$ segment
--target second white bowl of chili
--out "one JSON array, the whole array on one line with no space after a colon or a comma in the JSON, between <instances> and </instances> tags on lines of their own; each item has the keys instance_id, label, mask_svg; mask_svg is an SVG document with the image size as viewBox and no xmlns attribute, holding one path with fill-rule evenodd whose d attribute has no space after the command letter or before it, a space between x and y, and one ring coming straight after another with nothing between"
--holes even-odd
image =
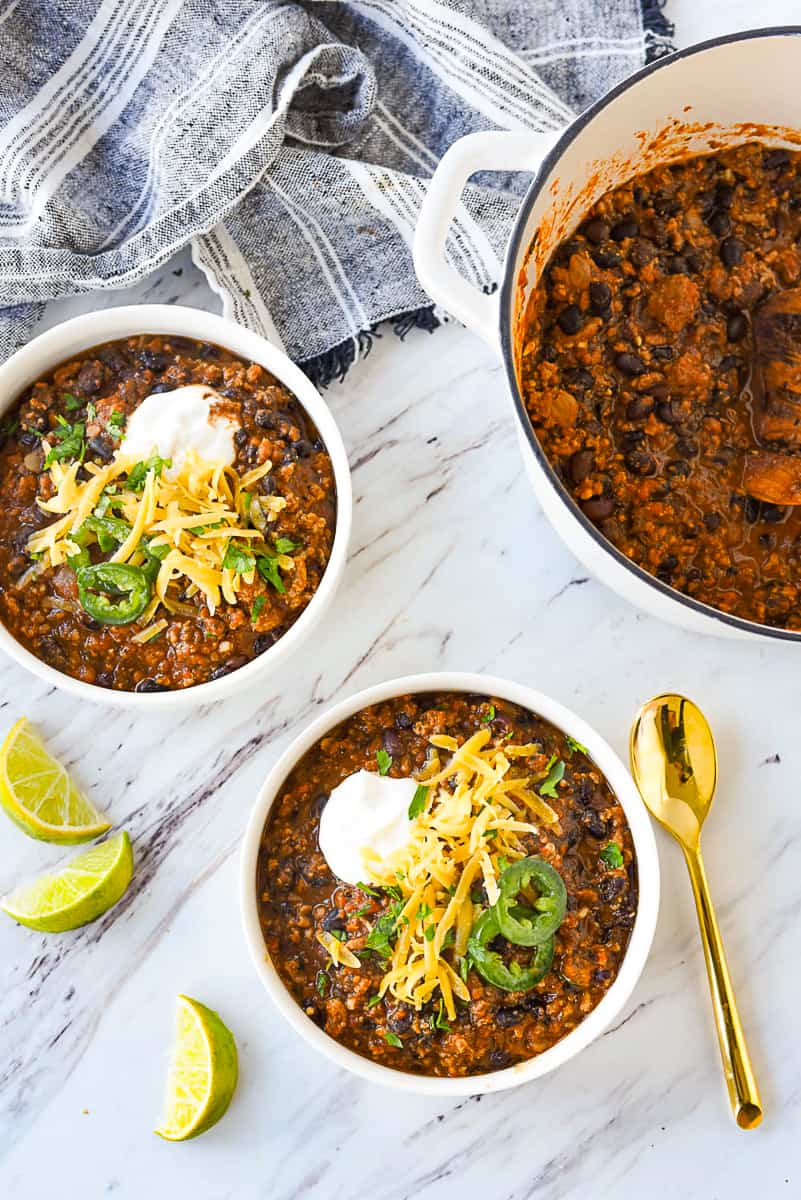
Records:
<instances>
[{"instance_id":1,"label":"second white bowl of chili","mask_svg":"<svg viewBox=\"0 0 801 1200\"><path fill-rule=\"evenodd\" d=\"M566 1062L606 1030L626 1004L644 966L654 934L659 898L659 867L652 827L629 773L607 743L580 717L527 685L477 674L436 673L391 680L337 703L299 735L268 774L247 827L241 860L241 904L245 935L258 975L282 1016L311 1045L335 1063L368 1080L411 1092L455 1096L503 1090L538 1078ZM398 871L397 883L346 884L329 870L318 845L319 818L335 787L357 770L424 779L420 767L430 741L436 756L469 742L464 765L457 749L441 774L459 776L458 795L467 794L471 769L495 772L501 782L487 800L498 832L485 839L529 865L543 895L554 868L565 878L566 899L551 961L529 979L520 972L531 952L482 936L494 870L502 885L529 868L514 868L494 849L471 885L472 929L466 968L457 954L460 933L440 939L449 895L461 904L456 875L441 907L415 899L411 872ZM404 937L420 954L419 976L428 943L453 960L442 970L454 985L451 999L432 989L418 1009L386 980L404 974L394 967ZM527 795L533 801L538 834L510 832L503 796L517 796L518 828ZM433 838L436 803L449 803L447 786L429 806L423 836ZM458 998L460 971L470 1000ZM511 991L522 978L527 990Z\"/></svg>"}]
</instances>

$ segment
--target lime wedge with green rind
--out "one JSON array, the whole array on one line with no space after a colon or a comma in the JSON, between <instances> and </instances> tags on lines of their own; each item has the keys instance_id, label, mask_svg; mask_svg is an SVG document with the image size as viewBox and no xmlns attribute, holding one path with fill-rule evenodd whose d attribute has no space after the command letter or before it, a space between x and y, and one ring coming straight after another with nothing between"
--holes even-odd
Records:
<instances>
[{"instance_id":1,"label":"lime wedge with green rind","mask_svg":"<svg viewBox=\"0 0 801 1200\"><path fill-rule=\"evenodd\" d=\"M118 902L129 885L133 870L133 856L129 835L124 831L77 855L55 873L44 875L7 895L0 903L0 908L19 923L42 932L52 933L68 931L96 920Z\"/></svg>"},{"instance_id":2,"label":"lime wedge with green rind","mask_svg":"<svg viewBox=\"0 0 801 1200\"><path fill-rule=\"evenodd\" d=\"M25 717L21 718L12 727L0 748L0 804L10 818L29 836L45 841L63 844L73 844L93 840L110 829L110 824L77 788L64 767L52 757Z\"/></svg>"},{"instance_id":3,"label":"lime wedge with green rind","mask_svg":"<svg viewBox=\"0 0 801 1200\"><path fill-rule=\"evenodd\" d=\"M184 1141L198 1136L216 1124L228 1108L236 1087L238 1076L238 1060L236 1044L232 1034L218 1014L198 1001L179 994L176 1018L176 1034L169 1070L162 1123L154 1132L168 1141Z\"/></svg>"}]
</instances>

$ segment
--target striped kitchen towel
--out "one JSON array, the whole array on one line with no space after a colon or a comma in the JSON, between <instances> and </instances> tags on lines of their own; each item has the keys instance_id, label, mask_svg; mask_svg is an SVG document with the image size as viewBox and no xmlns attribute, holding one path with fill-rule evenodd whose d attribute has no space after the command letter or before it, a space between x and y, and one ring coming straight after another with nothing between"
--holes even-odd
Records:
<instances>
[{"instance_id":1,"label":"striped kitchen towel","mask_svg":"<svg viewBox=\"0 0 801 1200\"><path fill-rule=\"evenodd\" d=\"M434 329L439 319L414 276L409 245L428 177L447 146L464 133L493 127L552 130L644 62L668 51L671 31L656 0L363 0L294 3L260 0L4 0L0 8L0 355L6 356L29 336L46 300L65 294L127 286L160 266L187 242L229 315L280 343L320 384L340 375L368 348L375 326L390 319L400 334L416 325ZM448 246L451 259L478 287L493 288L523 182L511 174L468 189Z\"/></svg>"}]
</instances>

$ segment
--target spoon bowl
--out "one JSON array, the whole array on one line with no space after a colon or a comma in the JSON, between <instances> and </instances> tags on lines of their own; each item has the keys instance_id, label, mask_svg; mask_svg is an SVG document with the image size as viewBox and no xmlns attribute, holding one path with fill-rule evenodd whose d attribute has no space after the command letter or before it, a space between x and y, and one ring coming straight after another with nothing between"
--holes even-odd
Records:
<instances>
[{"instance_id":1,"label":"spoon bowl","mask_svg":"<svg viewBox=\"0 0 801 1200\"><path fill-rule=\"evenodd\" d=\"M633 724L630 743L632 770L644 801L652 815L687 849L698 848L701 829L712 805L717 779L717 758L714 738L704 715L690 699L674 694L664 694L656 697L643 706Z\"/></svg>"}]
</instances>

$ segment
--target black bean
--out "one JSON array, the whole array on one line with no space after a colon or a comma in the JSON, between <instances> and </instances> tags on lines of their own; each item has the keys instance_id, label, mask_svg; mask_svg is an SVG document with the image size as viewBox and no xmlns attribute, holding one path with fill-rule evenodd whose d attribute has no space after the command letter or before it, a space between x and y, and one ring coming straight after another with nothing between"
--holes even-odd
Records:
<instances>
[{"instance_id":1,"label":"black bean","mask_svg":"<svg viewBox=\"0 0 801 1200\"><path fill-rule=\"evenodd\" d=\"M103 364L99 361L86 361L82 367L77 378L77 385L85 395L94 395L101 389L103 382Z\"/></svg>"},{"instance_id":2,"label":"black bean","mask_svg":"<svg viewBox=\"0 0 801 1200\"><path fill-rule=\"evenodd\" d=\"M329 799L331 793L325 792L316 795L311 802L310 807L313 815L319 818Z\"/></svg>"},{"instance_id":3,"label":"black bean","mask_svg":"<svg viewBox=\"0 0 801 1200\"><path fill-rule=\"evenodd\" d=\"M766 152L763 158L763 163L766 168L771 169L789 165L790 161L790 155L788 151L782 148L775 148Z\"/></svg>"},{"instance_id":4,"label":"black bean","mask_svg":"<svg viewBox=\"0 0 801 1200\"><path fill-rule=\"evenodd\" d=\"M174 390L173 388L173 384L169 382L160 382L150 386L150 394L160 394Z\"/></svg>"},{"instance_id":5,"label":"black bean","mask_svg":"<svg viewBox=\"0 0 801 1200\"><path fill-rule=\"evenodd\" d=\"M593 262L601 268L613 268L619 266L622 260L620 255L611 250L598 249L592 253Z\"/></svg>"},{"instance_id":6,"label":"black bean","mask_svg":"<svg viewBox=\"0 0 801 1200\"><path fill-rule=\"evenodd\" d=\"M678 568L679 563L678 558L674 555L667 555L659 562L659 570L666 573L671 574Z\"/></svg>"},{"instance_id":7,"label":"black bean","mask_svg":"<svg viewBox=\"0 0 801 1200\"><path fill-rule=\"evenodd\" d=\"M20 432L17 439L21 445L30 446L37 445L41 439L38 433L27 429Z\"/></svg>"},{"instance_id":8,"label":"black bean","mask_svg":"<svg viewBox=\"0 0 801 1200\"><path fill-rule=\"evenodd\" d=\"M676 444L676 452L684 458L690 459L694 457L698 454L699 448L698 444L694 439L687 437L682 437L677 439Z\"/></svg>"},{"instance_id":9,"label":"black bean","mask_svg":"<svg viewBox=\"0 0 801 1200\"><path fill-rule=\"evenodd\" d=\"M647 477L656 474L657 468L655 457L646 451L638 450L634 450L626 456L625 462L627 467L631 473L643 477Z\"/></svg>"},{"instance_id":10,"label":"black bean","mask_svg":"<svg viewBox=\"0 0 801 1200\"><path fill-rule=\"evenodd\" d=\"M746 334L748 330L748 322L744 313L740 312L736 312L730 316L727 321L727 339L731 342L739 342Z\"/></svg>"},{"instance_id":11,"label":"black bean","mask_svg":"<svg viewBox=\"0 0 801 1200\"><path fill-rule=\"evenodd\" d=\"M779 523L784 520L787 514L786 508L778 506L770 502L762 501L762 516L765 521L772 523Z\"/></svg>"},{"instance_id":12,"label":"black bean","mask_svg":"<svg viewBox=\"0 0 801 1200\"><path fill-rule=\"evenodd\" d=\"M148 693L165 692L170 690L167 686L160 684L155 680L151 678L145 678L136 684L134 690L138 693Z\"/></svg>"},{"instance_id":13,"label":"black bean","mask_svg":"<svg viewBox=\"0 0 801 1200\"><path fill-rule=\"evenodd\" d=\"M413 1014L410 1008L402 1004L387 1014L387 1024L391 1030L397 1034L406 1033L411 1029L413 1022Z\"/></svg>"},{"instance_id":14,"label":"black bean","mask_svg":"<svg viewBox=\"0 0 801 1200\"><path fill-rule=\"evenodd\" d=\"M346 923L337 909L332 909L327 913L322 922L323 929L329 932L336 930L343 931L346 929Z\"/></svg>"},{"instance_id":15,"label":"black bean","mask_svg":"<svg viewBox=\"0 0 801 1200\"><path fill-rule=\"evenodd\" d=\"M616 355L615 360L615 364L620 371L629 376L639 376L645 372L646 367L642 360L638 355L628 352L621 352Z\"/></svg>"},{"instance_id":16,"label":"black bean","mask_svg":"<svg viewBox=\"0 0 801 1200\"><path fill-rule=\"evenodd\" d=\"M557 318L557 322L562 332L568 335L575 335L582 327L584 323L584 317L578 305L572 304L560 312Z\"/></svg>"},{"instance_id":17,"label":"black bean","mask_svg":"<svg viewBox=\"0 0 801 1200\"><path fill-rule=\"evenodd\" d=\"M598 887L598 892L600 900L604 903L609 903L623 891L625 886L625 879L621 876L610 876L601 880Z\"/></svg>"},{"instance_id":18,"label":"black bean","mask_svg":"<svg viewBox=\"0 0 801 1200\"><path fill-rule=\"evenodd\" d=\"M573 483L577 485L584 481L591 474L594 464L594 455L592 451L587 449L582 449L574 453L571 457L569 463L569 472Z\"/></svg>"},{"instance_id":19,"label":"black bean","mask_svg":"<svg viewBox=\"0 0 801 1200\"><path fill-rule=\"evenodd\" d=\"M392 756L401 756L403 749L403 745L397 732L393 729L384 729L382 732L382 743L385 750Z\"/></svg>"},{"instance_id":20,"label":"black bean","mask_svg":"<svg viewBox=\"0 0 801 1200\"><path fill-rule=\"evenodd\" d=\"M259 634L254 641L253 648L255 655L260 655L272 647L277 639L278 635L274 632Z\"/></svg>"},{"instance_id":21,"label":"black bean","mask_svg":"<svg viewBox=\"0 0 801 1200\"><path fill-rule=\"evenodd\" d=\"M226 664L222 664L210 672L207 680L210 682L225 676L230 673L230 669Z\"/></svg>"},{"instance_id":22,"label":"black bean","mask_svg":"<svg viewBox=\"0 0 801 1200\"><path fill-rule=\"evenodd\" d=\"M596 811L591 809L584 814L584 825L590 835L598 840L607 837L607 826Z\"/></svg>"},{"instance_id":23,"label":"black bean","mask_svg":"<svg viewBox=\"0 0 801 1200\"><path fill-rule=\"evenodd\" d=\"M113 445L104 435L99 435L90 439L88 443L88 449L103 461L108 463L114 456L115 450Z\"/></svg>"},{"instance_id":24,"label":"black bean","mask_svg":"<svg viewBox=\"0 0 801 1200\"><path fill-rule=\"evenodd\" d=\"M205 359L215 359L219 358L221 352L219 347L211 343L203 342L198 345L197 351L200 356Z\"/></svg>"},{"instance_id":25,"label":"black bean","mask_svg":"<svg viewBox=\"0 0 801 1200\"><path fill-rule=\"evenodd\" d=\"M493 1049L489 1056L489 1065L492 1070L502 1069L510 1065L512 1060L510 1054L506 1051L498 1049Z\"/></svg>"},{"instance_id":26,"label":"black bean","mask_svg":"<svg viewBox=\"0 0 801 1200\"><path fill-rule=\"evenodd\" d=\"M266 496L275 494L278 486L276 478L270 473L263 475L259 481L259 489L262 494Z\"/></svg>"},{"instance_id":27,"label":"black bean","mask_svg":"<svg viewBox=\"0 0 801 1200\"><path fill-rule=\"evenodd\" d=\"M293 445L289 445L285 450L282 459L282 465L288 465L297 461L298 457L297 453Z\"/></svg>"},{"instance_id":28,"label":"black bean","mask_svg":"<svg viewBox=\"0 0 801 1200\"><path fill-rule=\"evenodd\" d=\"M737 265L742 262L744 252L744 248L742 242L734 236L729 236L724 239L720 247L720 257L725 266L732 267Z\"/></svg>"},{"instance_id":29,"label":"black bean","mask_svg":"<svg viewBox=\"0 0 801 1200\"><path fill-rule=\"evenodd\" d=\"M746 497L743 509L745 520L750 524L754 524L759 520L760 514L760 501L750 495Z\"/></svg>"},{"instance_id":30,"label":"black bean","mask_svg":"<svg viewBox=\"0 0 801 1200\"><path fill-rule=\"evenodd\" d=\"M589 284L589 295L592 311L597 314L601 314L607 312L610 308L612 296L611 289L605 282L599 281L595 281Z\"/></svg>"},{"instance_id":31,"label":"black bean","mask_svg":"<svg viewBox=\"0 0 801 1200\"><path fill-rule=\"evenodd\" d=\"M598 218L594 218L587 222L583 227L583 232L587 239L594 244L598 245L609 237L609 225L604 221Z\"/></svg>"},{"instance_id":32,"label":"black bean","mask_svg":"<svg viewBox=\"0 0 801 1200\"><path fill-rule=\"evenodd\" d=\"M720 210L714 210L709 217L707 222L711 231L715 236L723 238L727 236L731 231L731 221L727 212Z\"/></svg>"},{"instance_id":33,"label":"black bean","mask_svg":"<svg viewBox=\"0 0 801 1200\"><path fill-rule=\"evenodd\" d=\"M665 400L658 403L655 410L657 417L666 424L671 425L678 425L681 421L681 413L671 400Z\"/></svg>"},{"instance_id":34,"label":"black bean","mask_svg":"<svg viewBox=\"0 0 801 1200\"><path fill-rule=\"evenodd\" d=\"M687 461L680 459L674 459L667 462L665 468L666 473L671 477L675 478L679 477L684 478L690 475L691 469Z\"/></svg>"},{"instance_id":35,"label":"black bean","mask_svg":"<svg viewBox=\"0 0 801 1200\"><path fill-rule=\"evenodd\" d=\"M407 730L411 728L413 723L411 718L406 712L399 712L395 718L395 723L398 729L403 730Z\"/></svg>"},{"instance_id":36,"label":"black bean","mask_svg":"<svg viewBox=\"0 0 801 1200\"><path fill-rule=\"evenodd\" d=\"M159 373L166 369L170 361L168 355L160 351L156 351L149 348L144 348L138 352L137 356L140 363L143 368Z\"/></svg>"},{"instance_id":37,"label":"black bean","mask_svg":"<svg viewBox=\"0 0 801 1200\"><path fill-rule=\"evenodd\" d=\"M603 520L612 515L615 510L615 500L611 497L600 496L589 499L582 502L581 507L584 513L590 520L597 521Z\"/></svg>"},{"instance_id":38,"label":"black bean","mask_svg":"<svg viewBox=\"0 0 801 1200\"><path fill-rule=\"evenodd\" d=\"M636 241L631 250L631 259L637 266L644 266L653 260L656 254L656 249L652 242L641 238Z\"/></svg>"},{"instance_id":39,"label":"black bean","mask_svg":"<svg viewBox=\"0 0 801 1200\"><path fill-rule=\"evenodd\" d=\"M734 197L734 191L730 186L723 184L719 184L715 193L715 203L717 208L725 210L729 210L732 206Z\"/></svg>"},{"instance_id":40,"label":"black bean","mask_svg":"<svg viewBox=\"0 0 801 1200\"><path fill-rule=\"evenodd\" d=\"M648 396L635 396L629 403L626 410L626 418L630 421L636 421L641 420L648 416L653 410L653 403Z\"/></svg>"},{"instance_id":41,"label":"black bean","mask_svg":"<svg viewBox=\"0 0 801 1200\"><path fill-rule=\"evenodd\" d=\"M686 257L677 254L671 257L667 264L668 273L672 275L679 274L691 274L690 265Z\"/></svg>"},{"instance_id":42,"label":"black bean","mask_svg":"<svg viewBox=\"0 0 801 1200\"><path fill-rule=\"evenodd\" d=\"M637 237L639 233L639 224L632 218L624 218L613 226L611 230L611 237L615 242L620 242L630 238Z\"/></svg>"},{"instance_id":43,"label":"black bean","mask_svg":"<svg viewBox=\"0 0 801 1200\"><path fill-rule=\"evenodd\" d=\"M261 428L270 429L276 428L280 423L280 415L270 410L265 409L261 409L256 411L253 418L255 424Z\"/></svg>"},{"instance_id":44,"label":"black bean","mask_svg":"<svg viewBox=\"0 0 801 1200\"><path fill-rule=\"evenodd\" d=\"M312 447L310 442L306 439L300 439L293 444L296 455L300 459L304 459L310 457L312 453Z\"/></svg>"},{"instance_id":45,"label":"black bean","mask_svg":"<svg viewBox=\"0 0 801 1200\"><path fill-rule=\"evenodd\" d=\"M602 983L607 982L613 978L613 971L605 968L598 968L593 973L593 978L595 982Z\"/></svg>"},{"instance_id":46,"label":"black bean","mask_svg":"<svg viewBox=\"0 0 801 1200\"><path fill-rule=\"evenodd\" d=\"M507 1028L512 1027L520 1023L525 1018L525 1013L521 1006L511 1006L509 1007L500 1007L495 1014L496 1024L502 1028Z\"/></svg>"}]
</instances>

